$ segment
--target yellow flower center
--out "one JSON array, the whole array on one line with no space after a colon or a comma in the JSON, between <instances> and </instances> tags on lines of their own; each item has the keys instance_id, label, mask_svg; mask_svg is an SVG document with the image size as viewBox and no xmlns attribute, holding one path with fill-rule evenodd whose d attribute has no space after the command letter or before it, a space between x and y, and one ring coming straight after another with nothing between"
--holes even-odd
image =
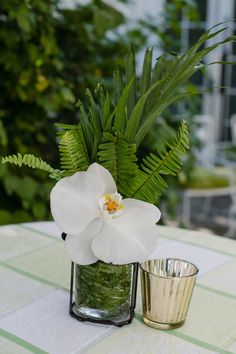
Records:
<instances>
[{"instance_id":1,"label":"yellow flower center","mask_svg":"<svg viewBox=\"0 0 236 354\"><path fill-rule=\"evenodd\" d=\"M120 215L121 212L124 207L124 206L121 202L122 198L120 194L118 193L114 193L116 194L107 194L103 195L101 199L99 201L99 206L103 216L105 217L112 218L112 217Z\"/></svg>"},{"instance_id":2,"label":"yellow flower center","mask_svg":"<svg viewBox=\"0 0 236 354\"><path fill-rule=\"evenodd\" d=\"M110 196L105 196L104 200L105 199L106 200L104 204L103 208L109 212L110 213L114 212L120 209L120 205L115 201L111 199L113 198Z\"/></svg>"}]
</instances>

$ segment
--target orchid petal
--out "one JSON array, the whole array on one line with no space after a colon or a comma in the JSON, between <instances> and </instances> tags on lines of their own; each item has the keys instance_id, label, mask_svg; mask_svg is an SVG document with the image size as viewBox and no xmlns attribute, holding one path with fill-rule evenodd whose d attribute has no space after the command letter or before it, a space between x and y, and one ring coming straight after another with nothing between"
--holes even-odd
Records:
<instances>
[{"instance_id":1,"label":"orchid petal","mask_svg":"<svg viewBox=\"0 0 236 354\"><path fill-rule=\"evenodd\" d=\"M156 246L157 242L157 229L154 223L150 221L150 219L145 210L143 211L139 208L133 207L128 210L118 217L110 220L105 220L103 226L92 242L91 248L95 256L107 263L122 264L137 262L141 262L147 259L148 256L152 253Z\"/></svg>"},{"instance_id":2,"label":"orchid petal","mask_svg":"<svg viewBox=\"0 0 236 354\"><path fill-rule=\"evenodd\" d=\"M122 200L122 202L124 205L126 210L127 210L134 207L139 208L144 212L146 212L150 217L152 221L152 222L157 223L159 220L161 216L161 213L159 209L154 205L140 200L129 198Z\"/></svg>"},{"instance_id":3,"label":"orchid petal","mask_svg":"<svg viewBox=\"0 0 236 354\"><path fill-rule=\"evenodd\" d=\"M94 163L90 165L87 171L87 172L92 173L94 174L99 182L100 185L102 186L101 189L102 194L113 194L117 192L117 188L114 180L110 172L102 166L97 163Z\"/></svg>"},{"instance_id":4,"label":"orchid petal","mask_svg":"<svg viewBox=\"0 0 236 354\"><path fill-rule=\"evenodd\" d=\"M84 229L80 234L72 236L71 235L67 235L65 242L66 249L71 260L76 263L81 265L85 265L95 263L98 259L93 253L91 249L91 241L94 239L101 228L103 223L102 219L97 218Z\"/></svg>"},{"instance_id":5,"label":"orchid petal","mask_svg":"<svg viewBox=\"0 0 236 354\"><path fill-rule=\"evenodd\" d=\"M101 197L101 184L94 174L86 172L78 172L69 177L65 177L58 182L51 191L51 210L54 220L61 230L70 235L75 235L79 233L93 220L98 216L98 202Z\"/></svg>"}]
</instances>

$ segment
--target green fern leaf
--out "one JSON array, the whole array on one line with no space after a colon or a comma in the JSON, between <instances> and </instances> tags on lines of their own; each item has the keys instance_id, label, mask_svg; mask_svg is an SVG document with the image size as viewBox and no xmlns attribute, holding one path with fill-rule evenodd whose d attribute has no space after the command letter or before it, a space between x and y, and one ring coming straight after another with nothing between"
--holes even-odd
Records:
<instances>
[{"instance_id":1,"label":"green fern leaf","mask_svg":"<svg viewBox=\"0 0 236 354\"><path fill-rule=\"evenodd\" d=\"M118 191L124 196L126 196L125 191L135 176L137 168L136 145L129 143L118 131L114 136L109 133L104 133L103 142L99 147L99 151L98 154L99 158L99 162L106 168L110 171L114 179L117 184Z\"/></svg>"},{"instance_id":2,"label":"green fern leaf","mask_svg":"<svg viewBox=\"0 0 236 354\"><path fill-rule=\"evenodd\" d=\"M82 131L80 124L76 129L73 128L62 133L59 133L60 141L59 147L61 168L64 170L64 176L71 175L77 171L86 170L90 164L87 149Z\"/></svg>"},{"instance_id":3,"label":"green fern leaf","mask_svg":"<svg viewBox=\"0 0 236 354\"><path fill-rule=\"evenodd\" d=\"M23 165L25 165L31 168L35 169L39 169L44 171L50 173L50 177L54 179L59 180L62 176L63 171L56 170L47 163L40 158L35 156L31 154L26 154L22 156L19 152L17 155L13 155L2 157L1 163L2 161L3 165L5 163L10 163L16 165L20 167Z\"/></svg>"},{"instance_id":4,"label":"green fern leaf","mask_svg":"<svg viewBox=\"0 0 236 354\"><path fill-rule=\"evenodd\" d=\"M166 190L167 184L164 179L162 175L176 175L179 170L181 169L182 163L181 157L184 155L189 146L188 130L185 122L182 122L177 135L171 143L167 143L165 149L164 147L158 155L151 154L143 160L142 169L137 171L135 179L132 182L132 187L125 191L130 197L143 200L151 203L155 203L158 197L162 192Z\"/></svg>"}]
</instances>

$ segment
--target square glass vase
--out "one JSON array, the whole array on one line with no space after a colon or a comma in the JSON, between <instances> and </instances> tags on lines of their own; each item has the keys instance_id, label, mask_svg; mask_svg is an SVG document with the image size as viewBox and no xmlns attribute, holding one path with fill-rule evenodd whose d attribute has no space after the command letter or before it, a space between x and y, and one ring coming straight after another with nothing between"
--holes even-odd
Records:
<instances>
[{"instance_id":1,"label":"square glass vase","mask_svg":"<svg viewBox=\"0 0 236 354\"><path fill-rule=\"evenodd\" d=\"M138 267L137 263L121 265L110 264L99 261L90 265L80 265L72 263L71 280L70 314L74 317L82 321L88 321L98 323L109 324L119 326L131 323L134 316L134 311L136 300L137 285Z\"/></svg>"}]
</instances>

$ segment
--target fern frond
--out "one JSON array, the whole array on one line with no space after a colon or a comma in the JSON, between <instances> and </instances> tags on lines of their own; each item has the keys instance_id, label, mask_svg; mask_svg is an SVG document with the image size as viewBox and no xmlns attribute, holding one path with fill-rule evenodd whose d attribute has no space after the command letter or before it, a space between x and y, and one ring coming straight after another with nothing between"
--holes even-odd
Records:
<instances>
[{"instance_id":1,"label":"fern frond","mask_svg":"<svg viewBox=\"0 0 236 354\"><path fill-rule=\"evenodd\" d=\"M31 168L35 169L39 169L49 173L50 174L49 176L54 179L59 180L62 176L63 171L57 170L52 167L47 163L40 158L35 156L31 154L24 154L23 156L19 153L16 155L11 155L4 157L2 157L1 161L3 164L6 163L10 163L16 165L20 167L23 165L25 165Z\"/></svg>"},{"instance_id":2,"label":"fern frond","mask_svg":"<svg viewBox=\"0 0 236 354\"><path fill-rule=\"evenodd\" d=\"M162 176L165 175L176 175L181 168L182 164L181 158L189 147L189 143L188 132L187 127L185 122L183 121L175 138L171 143L167 143L165 148L157 155L151 154L143 160L142 170L138 170L135 178L132 182L132 186L126 191L130 197L147 201L151 203L155 203L158 196L167 188L167 184Z\"/></svg>"},{"instance_id":3,"label":"fern frond","mask_svg":"<svg viewBox=\"0 0 236 354\"><path fill-rule=\"evenodd\" d=\"M109 133L104 133L103 143L99 145L99 150L98 154L100 163L111 172L112 175L117 184L118 191L124 196L126 197L125 190L130 184L136 173L137 168L136 145L129 143L118 131L115 136L114 136Z\"/></svg>"},{"instance_id":4,"label":"fern frond","mask_svg":"<svg viewBox=\"0 0 236 354\"><path fill-rule=\"evenodd\" d=\"M77 171L86 170L90 164L87 149L82 131L80 124L76 129L71 129L59 134L60 136L60 142L59 146L61 167L64 171L64 175L71 175Z\"/></svg>"}]
</instances>

